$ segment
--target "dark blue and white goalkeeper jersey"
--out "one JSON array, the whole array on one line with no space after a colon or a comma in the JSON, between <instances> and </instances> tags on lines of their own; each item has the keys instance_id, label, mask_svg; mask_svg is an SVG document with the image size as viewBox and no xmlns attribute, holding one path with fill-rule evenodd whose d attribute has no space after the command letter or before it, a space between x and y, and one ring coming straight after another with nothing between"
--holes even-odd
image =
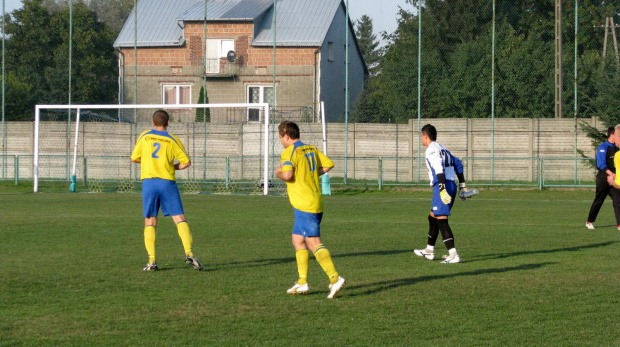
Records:
<instances>
[{"instance_id":1,"label":"dark blue and white goalkeeper jersey","mask_svg":"<svg viewBox=\"0 0 620 347\"><path fill-rule=\"evenodd\" d=\"M457 174L463 173L463 166L461 160L451 154L449 150L440 144L433 141L428 146L425 153L425 156L431 187L438 183L437 174L444 174L446 181L455 181L457 178Z\"/></svg>"},{"instance_id":2,"label":"dark blue and white goalkeeper jersey","mask_svg":"<svg viewBox=\"0 0 620 347\"><path fill-rule=\"evenodd\" d=\"M599 171L604 171L607 169L615 173L615 168L613 159L614 155L618 149L614 144L609 142L610 141L606 141L599 145L596 152L596 165Z\"/></svg>"}]
</instances>

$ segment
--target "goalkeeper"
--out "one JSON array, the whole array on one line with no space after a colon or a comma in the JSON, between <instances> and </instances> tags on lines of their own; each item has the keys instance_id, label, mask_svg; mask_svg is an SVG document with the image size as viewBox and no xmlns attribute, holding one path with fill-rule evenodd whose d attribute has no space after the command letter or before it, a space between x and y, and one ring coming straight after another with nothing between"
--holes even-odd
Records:
<instances>
[{"instance_id":1,"label":"goalkeeper","mask_svg":"<svg viewBox=\"0 0 620 347\"><path fill-rule=\"evenodd\" d=\"M455 177L459 180L460 191L459 196L463 200L477 194L477 190L471 190L467 189L464 176L462 163L457 157L453 156L447 148L436 142L437 134L436 128L430 124L423 126L420 132L421 143L426 147L425 157L429 175L430 183L433 188L432 208L428 217L429 225L428 239L426 248L413 250L416 255L430 260L434 260L434 247L440 231L443 241L449 253L441 263L460 263L460 258L455 247L454 237L448 221L457 191Z\"/></svg>"}]
</instances>

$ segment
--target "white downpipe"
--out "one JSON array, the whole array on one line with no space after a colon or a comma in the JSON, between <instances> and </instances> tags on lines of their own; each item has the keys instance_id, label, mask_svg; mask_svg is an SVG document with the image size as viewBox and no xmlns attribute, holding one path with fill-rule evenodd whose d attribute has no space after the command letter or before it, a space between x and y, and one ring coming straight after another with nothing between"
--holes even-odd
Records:
<instances>
[{"instance_id":1,"label":"white downpipe","mask_svg":"<svg viewBox=\"0 0 620 347\"><path fill-rule=\"evenodd\" d=\"M327 155L327 142L326 131L325 114L324 101L321 101L320 103L321 121L322 125L323 145L323 153Z\"/></svg>"}]
</instances>

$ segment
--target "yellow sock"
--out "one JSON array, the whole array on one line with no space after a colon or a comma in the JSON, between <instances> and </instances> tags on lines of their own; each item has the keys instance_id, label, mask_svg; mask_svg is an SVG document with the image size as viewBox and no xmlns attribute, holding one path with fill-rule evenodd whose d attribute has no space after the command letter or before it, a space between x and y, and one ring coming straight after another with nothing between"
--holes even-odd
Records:
<instances>
[{"instance_id":1,"label":"yellow sock","mask_svg":"<svg viewBox=\"0 0 620 347\"><path fill-rule=\"evenodd\" d=\"M339 276L332 261L330 253L326 247L322 244L319 244L314 251L314 256L329 278L331 285L337 282Z\"/></svg>"},{"instance_id":2,"label":"yellow sock","mask_svg":"<svg viewBox=\"0 0 620 347\"><path fill-rule=\"evenodd\" d=\"M182 221L177 224L177 228L178 234L181 238L184 249L186 255L193 257L192 248L193 240L192 235L190 231L188 223L186 221Z\"/></svg>"},{"instance_id":3,"label":"yellow sock","mask_svg":"<svg viewBox=\"0 0 620 347\"><path fill-rule=\"evenodd\" d=\"M296 257L298 269L299 277L297 281L298 284L302 285L307 283L307 277L309 265L309 253L307 249L303 248L296 251L295 255Z\"/></svg>"},{"instance_id":4,"label":"yellow sock","mask_svg":"<svg viewBox=\"0 0 620 347\"><path fill-rule=\"evenodd\" d=\"M149 263L155 262L155 252L156 234L156 230L155 226L145 226L144 231L144 235L145 247L147 251L149 258Z\"/></svg>"}]
</instances>

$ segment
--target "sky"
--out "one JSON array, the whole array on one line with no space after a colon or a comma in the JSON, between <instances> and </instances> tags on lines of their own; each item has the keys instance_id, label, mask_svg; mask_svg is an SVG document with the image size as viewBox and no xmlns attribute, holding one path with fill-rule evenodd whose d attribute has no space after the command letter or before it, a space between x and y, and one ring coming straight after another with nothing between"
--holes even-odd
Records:
<instances>
[{"instance_id":1,"label":"sky","mask_svg":"<svg viewBox=\"0 0 620 347\"><path fill-rule=\"evenodd\" d=\"M413 9L413 5L405 3L405 0L349 0L349 14L353 23L362 16L367 15L372 19L374 31L378 39L382 38L379 34L382 30L391 33L396 29L397 25L396 17L399 6L410 11ZM22 6L21 0L3 0L6 14Z\"/></svg>"},{"instance_id":2,"label":"sky","mask_svg":"<svg viewBox=\"0 0 620 347\"><path fill-rule=\"evenodd\" d=\"M349 15L353 23L364 15L369 16L372 20L374 33L377 35L377 39L381 39L380 32L385 31L389 34L393 32L397 27L397 14L400 7L411 12L413 11L413 5L407 4L405 0L349 0Z\"/></svg>"},{"instance_id":3,"label":"sky","mask_svg":"<svg viewBox=\"0 0 620 347\"><path fill-rule=\"evenodd\" d=\"M21 7L22 5L21 0L1 0L4 2L5 10L6 13L12 12L14 10ZM1 8L0 10L1 12Z\"/></svg>"}]
</instances>

